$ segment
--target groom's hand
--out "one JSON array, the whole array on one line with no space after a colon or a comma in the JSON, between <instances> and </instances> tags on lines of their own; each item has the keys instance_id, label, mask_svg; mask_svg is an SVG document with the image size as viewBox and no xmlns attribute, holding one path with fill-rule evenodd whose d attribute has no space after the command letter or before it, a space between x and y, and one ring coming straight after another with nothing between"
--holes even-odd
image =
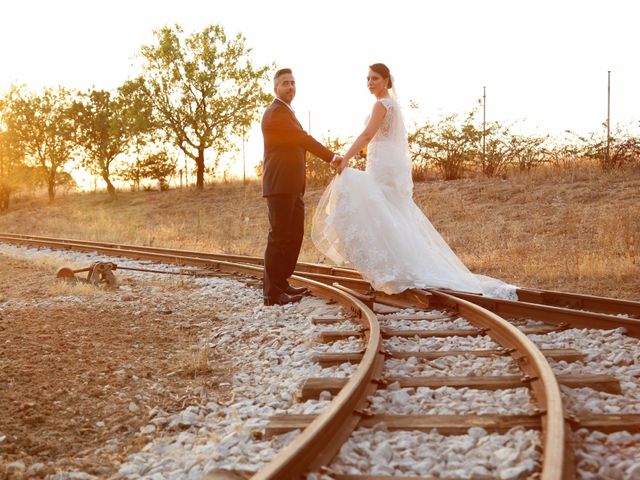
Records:
<instances>
[{"instance_id":1,"label":"groom's hand","mask_svg":"<svg viewBox=\"0 0 640 480\"><path fill-rule=\"evenodd\" d=\"M334 159L331 163L331 166L340 173L341 173L340 165L341 165L343 158L342 156L336 155Z\"/></svg>"}]
</instances>

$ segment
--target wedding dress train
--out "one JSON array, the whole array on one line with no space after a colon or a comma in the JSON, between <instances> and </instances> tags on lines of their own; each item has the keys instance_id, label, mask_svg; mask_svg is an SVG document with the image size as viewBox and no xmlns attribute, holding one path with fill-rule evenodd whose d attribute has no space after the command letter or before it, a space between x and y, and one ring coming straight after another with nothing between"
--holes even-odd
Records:
<instances>
[{"instance_id":1,"label":"wedding dress train","mask_svg":"<svg viewBox=\"0 0 640 480\"><path fill-rule=\"evenodd\" d=\"M413 187L406 132L399 107L394 99L384 98L380 100L387 112L380 128L368 146L366 171L348 168L334 178L321 197L313 218L312 239L318 249L338 265L351 264L375 289L391 294L414 288L443 288L486 295L500 298L517 299L516 288L499 280L470 272L455 254L412 199Z\"/></svg>"}]
</instances>

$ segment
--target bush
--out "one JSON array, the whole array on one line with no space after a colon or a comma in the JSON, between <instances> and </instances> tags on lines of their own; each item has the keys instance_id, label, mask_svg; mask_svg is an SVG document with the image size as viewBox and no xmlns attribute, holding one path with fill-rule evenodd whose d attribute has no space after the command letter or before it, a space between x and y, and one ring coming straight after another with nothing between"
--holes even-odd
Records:
<instances>
[{"instance_id":1,"label":"bush","mask_svg":"<svg viewBox=\"0 0 640 480\"><path fill-rule=\"evenodd\" d=\"M457 115L451 115L444 118L434 125L428 123L416 128L408 137L410 152L413 163L418 165L418 171L423 171L429 166L433 166L440 171L446 181L461 178L466 168L478 155L479 142L482 137L482 131L474 125L475 110L469 113L460 123Z\"/></svg>"},{"instance_id":2,"label":"bush","mask_svg":"<svg viewBox=\"0 0 640 480\"><path fill-rule=\"evenodd\" d=\"M628 125L627 127L618 127L615 132L611 133L609 139L609 150L607 154L607 137L592 132L586 136L575 135L578 141L578 154L583 157L597 160L604 170L615 168L619 168L631 164L640 164L640 137L631 133L631 129Z\"/></svg>"}]
</instances>

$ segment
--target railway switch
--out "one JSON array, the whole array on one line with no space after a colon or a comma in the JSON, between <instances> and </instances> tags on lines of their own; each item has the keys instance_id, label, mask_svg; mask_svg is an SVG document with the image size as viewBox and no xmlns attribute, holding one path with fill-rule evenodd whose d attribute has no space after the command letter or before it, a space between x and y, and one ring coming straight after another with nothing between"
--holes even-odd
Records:
<instances>
[{"instance_id":1,"label":"railway switch","mask_svg":"<svg viewBox=\"0 0 640 480\"><path fill-rule=\"evenodd\" d=\"M117 288L118 284L113 271L117 269L117 265L111 262L95 262L90 267L74 270L67 267L63 267L58 270L56 277L67 281L78 281L98 286L105 286L111 288ZM76 273L88 272L86 279L76 277Z\"/></svg>"}]
</instances>

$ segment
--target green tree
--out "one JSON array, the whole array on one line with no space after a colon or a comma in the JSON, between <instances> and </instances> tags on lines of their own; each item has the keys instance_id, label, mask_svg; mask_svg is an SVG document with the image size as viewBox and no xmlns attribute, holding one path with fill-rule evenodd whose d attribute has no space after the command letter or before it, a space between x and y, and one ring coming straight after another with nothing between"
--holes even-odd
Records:
<instances>
[{"instance_id":1,"label":"green tree","mask_svg":"<svg viewBox=\"0 0 640 480\"><path fill-rule=\"evenodd\" d=\"M46 179L49 201L54 202L58 177L63 171L64 165L71 159L75 146L75 123L72 108L71 91L61 87L56 89L46 88L39 94L31 92L26 92L21 88L13 86L1 102L0 109L2 113L2 119L8 130L14 132L16 141L20 148L25 154L27 160L41 169Z\"/></svg>"},{"instance_id":2,"label":"green tree","mask_svg":"<svg viewBox=\"0 0 640 480\"><path fill-rule=\"evenodd\" d=\"M143 159L142 166L142 178L149 178L158 181L159 188L163 191L169 189L169 185L167 178L174 174L176 170L177 159L172 157L166 150L161 150L159 151L150 153Z\"/></svg>"},{"instance_id":3,"label":"green tree","mask_svg":"<svg viewBox=\"0 0 640 480\"><path fill-rule=\"evenodd\" d=\"M257 118L259 111L274 98L264 90L263 85L268 79L272 67L268 66L255 67L249 57L251 50L246 47L244 38L241 34L229 39L220 25L209 25L201 31L185 37L180 26L160 28L154 32L157 40L155 44L143 46L141 52L144 63L142 76L129 82L129 86L152 108L154 125L163 132L167 140L175 145L197 164L197 188L202 190L204 183L205 161L205 151L212 147L216 152L215 161L232 146L234 136L247 129Z\"/></svg>"},{"instance_id":4,"label":"green tree","mask_svg":"<svg viewBox=\"0 0 640 480\"><path fill-rule=\"evenodd\" d=\"M133 161L126 163L116 170L116 175L121 179L129 183L132 191L139 191L141 182L143 178L143 159L136 157Z\"/></svg>"},{"instance_id":5,"label":"green tree","mask_svg":"<svg viewBox=\"0 0 640 480\"><path fill-rule=\"evenodd\" d=\"M116 190L111 180L112 166L117 157L130 149L133 143L140 139L140 134L150 129L149 114L144 103L127 89L121 89L115 95L107 91L101 90L91 90L79 96L73 107L77 128L76 139L77 143L83 150L85 154L81 159L82 164L91 174L99 176L105 181L109 195L115 199L116 195Z\"/></svg>"},{"instance_id":6,"label":"green tree","mask_svg":"<svg viewBox=\"0 0 640 480\"><path fill-rule=\"evenodd\" d=\"M143 156L138 158L132 163L127 165L119 170L118 174L120 178L130 183L133 190L140 190L141 181L145 179L152 179L157 181L160 190L166 190L170 187L167 178L175 174L177 159L171 156L165 149L148 153Z\"/></svg>"},{"instance_id":7,"label":"green tree","mask_svg":"<svg viewBox=\"0 0 640 480\"><path fill-rule=\"evenodd\" d=\"M13 132L8 130L0 131L0 211L9 209L11 194L23 183L24 157L24 153Z\"/></svg>"}]
</instances>

